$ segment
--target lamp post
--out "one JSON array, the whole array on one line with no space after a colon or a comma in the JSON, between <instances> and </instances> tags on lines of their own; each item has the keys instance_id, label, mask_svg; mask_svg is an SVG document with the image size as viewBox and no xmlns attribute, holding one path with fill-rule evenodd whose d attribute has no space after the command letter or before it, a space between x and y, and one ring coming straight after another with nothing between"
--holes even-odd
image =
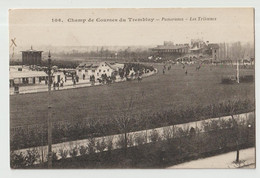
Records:
<instances>
[{"instance_id":1,"label":"lamp post","mask_svg":"<svg viewBox=\"0 0 260 178\"><path fill-rule=\"evenodd\" d=\"M250 141L249 139L250 135L250 131L252 126L251 124L248 124L247 129L248 129L247 134L247 142L249 145Z\"/></svg>"},{"instance_id":2,"label":"lamp post","mask_svg":"<svg viewBox=\"0 0 260 178\"><path fill-rule=\"evenodd\" d=\"M51 85L52 81L51 64L51 57L50 52L49 50L48 61L48 68L47 72L48 76L48 122L47 120L48 126L48 168L52 168L52 127L51 110Z\"/></svg>"}]
</instances>

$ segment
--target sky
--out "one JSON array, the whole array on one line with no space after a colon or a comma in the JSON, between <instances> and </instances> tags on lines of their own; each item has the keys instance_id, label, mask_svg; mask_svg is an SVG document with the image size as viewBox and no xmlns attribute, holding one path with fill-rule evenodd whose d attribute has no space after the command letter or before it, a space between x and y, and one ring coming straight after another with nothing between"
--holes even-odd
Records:
<instances>
[{"instance_id":1,"label":"sky","mask_svg":"<svg viewBox=\"0 0 260 178\"><path fill-rule=\"evenodd\" d=\"M163 41L172 41L175 43L189 43L190 39L199 38L213 43L241 41L254 43L254 12L253 8L209 8L199 9L177 8L175 9L29 9L17 9L9 10L9 35L10 41L15 38L15 43L20 47L47 45L58 46L121 46L144 45L158 45L163 43ZM122 18L127 20L126 22L96 22L97 18L104 19L118 19ZM128 18L145 18L154 19L154 21L145 21L129 22ZM68 22L68 19L87 19L86 23L78 22ZM161 18L176 18L185 19L182 21L165 21ZM198 21L198 17L204 17L216 20L202 21ZM52 19L61 19L62 22L52 22ZM88 22L89 18L93 19L93 22Z\"/></svg>"}]
</instances>

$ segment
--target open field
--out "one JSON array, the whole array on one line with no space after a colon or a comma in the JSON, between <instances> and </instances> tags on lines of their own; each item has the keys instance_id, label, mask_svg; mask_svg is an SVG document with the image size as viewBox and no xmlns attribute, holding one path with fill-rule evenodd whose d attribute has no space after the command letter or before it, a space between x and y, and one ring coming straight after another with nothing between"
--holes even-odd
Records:
<instances>
[{"instance_id":1,"label":"open field","mask_svg":"<svg viewBox=\"0 0 260 178\"><path fill-rule=\"evenodd\" d=\"M243 83L231 85L224 85L220 83L222 76L235 75L235 67L227 66L202 66L199 72L194 70L196 66L192 65L183 69L181 65L172 66L170 71L167 70L165 75L162 74L162 65L158 64L152 65L160 70L157 75L145 78L140 82L135 81L118 83L110 85L82 88L70 90L56 91L52 92L51 99L53 114L53 118L54 122L65 120L77 120L87 118L107 118L112 117L125 107L125 101L135 97L134 110L134 114L139 115L140 113L145 114L151 114L162 111L166 111L171 109L191 107L199 105L207 105L235 99L245 99L254 100L254 83ZM10 96L10 123L12 127L34 124L47 123L47 116L48 92L42 93ZM241 69L240 72L241 75L249 74L254 75L254 69ZM187 68L188 74L184 75Z\"/></svg>"}]
</instances>

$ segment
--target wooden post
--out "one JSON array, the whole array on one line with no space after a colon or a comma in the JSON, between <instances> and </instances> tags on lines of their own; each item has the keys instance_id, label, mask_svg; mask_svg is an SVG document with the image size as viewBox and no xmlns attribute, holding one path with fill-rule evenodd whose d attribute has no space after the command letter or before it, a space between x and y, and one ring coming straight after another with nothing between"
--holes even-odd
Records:
<instances>
[{"instance_id":1,"label":"wooden post","mask_svg":"<svg viewBox=\"0 0 260 178\"><path fill-rule=\"evenodd\" d=\"M239 160L239 144L237 140L236 142L237 149L236 154L236 161L238 164Z\"/></svg>"}]
</instances>

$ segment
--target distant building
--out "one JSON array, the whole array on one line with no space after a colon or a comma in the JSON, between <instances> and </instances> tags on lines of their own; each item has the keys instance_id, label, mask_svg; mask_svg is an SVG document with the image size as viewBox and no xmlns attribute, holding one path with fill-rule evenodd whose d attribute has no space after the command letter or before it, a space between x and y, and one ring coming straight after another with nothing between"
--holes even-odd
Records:
<instances>
[{"instance_id":1,"label":"distant building","mask_svg":"<svg viewBox=\"0 0 260 178\"><path fill-rule=\"evenodd\" d=\"M219 45L215 43L209 43L208 46L208 48L210 51L212 59L212 62L220 60L219 59Z\"/></svg>"},{"instance_id":2,"label":"distant building","mask_svg":"<svg viewBox=\"0 0 260 178\"><path fill-rule=\"evenodd\" d=\"M205 43L203 40L199 39L191 39L191 46L190 50L191 54L197 55L198 58L205 50L207 50L208 41Z\"/></svg>"},{"instance_id":3,"label":"distant building","mask_svg":"<svg viewBox=\"0 0 260 178\"><path fill-rule=\"evenodd\" d=\"M85 77L86 80L89 80L91 75L95 77L95 79L101 78L102 74L106 74L107 77L109 77L111 76L113 72L119 71L119 69L123 69L124 68L124 64L115 63L102 62L98 63L81 63L76 69L76 73L81 79Z\"/></svg>"},{"instance_id":4,"label":"distant building","mask_svg":"<svg viewBox=\"0 0 260 178\"><path fill-rule=\"evenodd\" d=\"M39 84L46 84L45 82L48 78L47 74L43 71L30 70L30 68L25 66L10 66L9 69L9 79L10 87L17 85L21 86ZM53 74L52 81L56 82L60 82L62 78L65 79L65 76L63 72L56 72Z\"/></svg>"},{"instance_id":5,"label":"distant building","mask_svg":"<svg viewBox=\"0 0 260 178\"><path fill-rule=\"evenodd\" d=\"M12 87L15 85L25 85L36 84L40 84L43 80L43 84L46 78L47 78L47 74L43 71L32 71L28 69L30 68L24 68L21 66L11 66L9 70L9 77L10 87Z\"/></svg>"},{"instance_id":6,"label":"distant building","mask_svg":"<svg viewBox=\"0 0 260 178\"><path fill-rule=\"evenodd\" d=\"M33 50L32 46L30 50L22 51L21 50L22 54L22 61L23 65L41 65L42 61L42 52L44 51L41 51Z\"/></svg>"},{"instance_id":7,"label":"distant building","mask_svg":"<svg viewBox=\"0 0 260 178\"><path fill-rule=\"evenodd\" d=\"M203 49L205 49L197 46L194 46L194 47L190 49L191 54L195 54L198 55L203 52Z\"/></svg>"},{"instance_id":8,"label":"distant building","mask_svg":"<svg viewBox=\"0 0 260 178\"><path fill-rule=\"evenodd\" d=\"M178 57L182 56L187 53L189 52L189 45L187 44L175 44L175 45L171 42L164 42L164 45L158 45L157 47L149 49L156 54L154 54L154 55L166 58L171 57L177 58Z\"/></svg>"},{"instance_id":9,"label":"distant building","mask_svg":"<svg viewBox=\"0 0 260 178\"><path fill-rule=\"evenodd\" d=\"M191 63L191 62L199 59L205 57L210 58L210 62L219 62L219 44L213 43L209 43L209 41L204 42L203 40L199 39L191 39L191 43L189 45L188 43L182 44L173 44L175 43L169 41L165 41L163 45L158 45L157 47L149 49L153 52L153 55L148 58L152 60L155 56L157 60L158 59L169 60L173 60L184 63Z\"/></svg>"}]
</instances>

